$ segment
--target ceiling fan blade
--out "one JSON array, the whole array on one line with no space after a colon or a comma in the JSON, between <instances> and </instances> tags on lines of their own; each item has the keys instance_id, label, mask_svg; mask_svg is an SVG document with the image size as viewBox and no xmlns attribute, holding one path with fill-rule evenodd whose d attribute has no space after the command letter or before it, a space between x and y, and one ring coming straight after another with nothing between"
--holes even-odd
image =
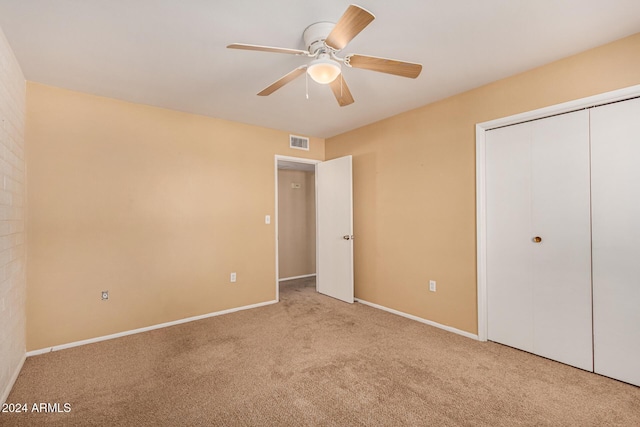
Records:
<instances>
[{"instance_id":1,"label":"ceiling fan blade","mask_svg":"<svg viewBox=\"0 0 640 427\"><path fill-rule=\"evenodd\" d=\"M342 74L342 72L338 77L331 82L330 85L336 99L341 107L346 106L352 104L354 100L350 91Z\"/></svg>"},{"instance_id":2,"label":"ceiling fan blade","mask_svg":"<svg viewBox=\"0 0 640 427\"><path fill-rule=\"evenodd\" d=\"M357 35L376 18L372 13L361 7L351 4L347 9L325 40L326 45L336 50L341 50Z\"/></svg>"},{"instance_id":3,"label":"ceiling fan blade","mask_svg":"<svg viewBox=\"0 0 640 427\"><path fill-rule=\"evenodd\" d=\"M266 46L254 45L238 43L234 43L227 46L227 48L235 49L248 50L268 52L279 53L291 54L296 55L308 55L307 51L297 49L281 48Z\"/></svg>"},{"instance_id":4,"label":"ceiling fan blade","mask_svg":"<svg viewBox=\"0 0 640 427\"><path fill-rule=\"evenodd\" d=\"M422 69L422 65L417 63L413 63L390 59L369 56L354 54L346 56L345 63L349 66L356 68L366 69L379 72L397 75L399 76L411 78L417 78L420 74Z\"/></svg>"},{"instance_id":5,"label":"ceiling fan blade","mask_svg":"<svg viewBox=\"0 0 640 427\"><path fill-rule=\"evenodd\" d=\"M307 66L305 65L295 69L284 76L261 91L256 95L263 96L267 96L271 94L280 88L306 72Z\"/></svg>"}]
</instances>

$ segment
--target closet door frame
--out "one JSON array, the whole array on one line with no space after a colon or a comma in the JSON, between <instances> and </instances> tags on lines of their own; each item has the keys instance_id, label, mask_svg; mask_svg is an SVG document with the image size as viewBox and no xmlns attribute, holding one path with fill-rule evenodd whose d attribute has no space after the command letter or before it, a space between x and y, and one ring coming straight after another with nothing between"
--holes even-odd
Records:
<instances>
[{"instance_id":1,"label":"closet door frame","mask_svg":"<svg viewBox=\"0 0 640 427\"><path fill-rule=\"evenodd\" d=\"M486 211L486 164L485 151L486 147L485 132L492 129L556 115L640 96L640 85L630 87L609 92L527 112L476 124L476 230L477 251L476 255L477 273L478 334L479 341L487 341L488 331L488 308L487 301L486 228L487 224Z\"/></svg>"}]
</instances>

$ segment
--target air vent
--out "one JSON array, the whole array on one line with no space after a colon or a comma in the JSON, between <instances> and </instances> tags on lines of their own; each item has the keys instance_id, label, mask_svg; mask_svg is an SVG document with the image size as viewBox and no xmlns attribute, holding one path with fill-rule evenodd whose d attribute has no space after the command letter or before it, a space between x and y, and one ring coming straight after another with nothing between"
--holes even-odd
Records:
<instances>
[{"instance_id":1,"label":"air vent","mask_svg":"<svg viewBox=\"0 0 640 427\"><path fill-rule=\"evenodd\" d=\"M290 148L305 150L309 151L309 138L299 136L291 135L290 136Z\"/></svg>"}]
</instances>

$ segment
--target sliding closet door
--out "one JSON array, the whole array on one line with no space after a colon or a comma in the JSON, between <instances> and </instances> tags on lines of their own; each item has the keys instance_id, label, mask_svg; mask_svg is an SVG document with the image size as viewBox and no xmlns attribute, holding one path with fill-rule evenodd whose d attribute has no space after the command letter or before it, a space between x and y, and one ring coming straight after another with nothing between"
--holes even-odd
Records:
<instances>
[{"instance_id":1,"label":"sliding closet door","mask_svg":"<svg viewBox=\"0 0 640 427\"><path fill-rule=\"evenodd\" d=\"M595 372L640 386L640 98L594 108L591 113L592 161L593 240L594 341L594 364Z\"/></svg>"},{"instance_id":2,"label":"sliding closet door","mask_svg":"<svg viewBox=\"0 0 640 427\"><path fill-rule=\"evenodd\" d=\"M592 350L591 271L589 164L589 116L586 110L489 131L486 135L488 335L489 339L591 371L593 365Z\"/></svg>"}]
</instances>

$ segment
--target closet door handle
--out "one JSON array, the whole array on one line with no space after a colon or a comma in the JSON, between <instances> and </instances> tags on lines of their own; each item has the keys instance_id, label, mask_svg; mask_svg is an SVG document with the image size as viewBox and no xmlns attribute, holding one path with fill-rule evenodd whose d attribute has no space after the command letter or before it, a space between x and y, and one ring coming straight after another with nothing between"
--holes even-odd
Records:
<instances>
[{"instance_id":1,"label":"closet door handle","mask_svg":"<svg viewBox=\"0 0 640 427\"><path fill-rule=\"evenodd\" d=\"M354 236L352 235L345 235L344 234L343 239L348 240L353 240Z\"/></svg>"},{"instance_id":2,"label":"closet door handle","mask_svg":"<svg viewBox=\"0 0 640 427\"><path fill-rule=\"evenodd\" d=\"M538 243L542 242L542 238L538 236L537 236L532 239L532 240L534 243Z\"/></svg>"}]
</instances>

